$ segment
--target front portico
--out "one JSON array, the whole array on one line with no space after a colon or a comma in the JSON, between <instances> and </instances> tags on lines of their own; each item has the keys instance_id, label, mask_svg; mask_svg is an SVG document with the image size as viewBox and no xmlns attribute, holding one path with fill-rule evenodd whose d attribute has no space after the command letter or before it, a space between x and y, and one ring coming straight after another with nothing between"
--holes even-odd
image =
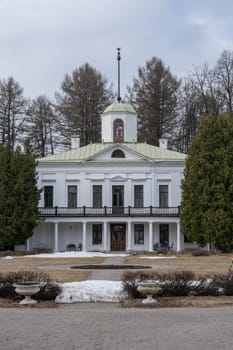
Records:
<instances>
[{"instance_id":1,"label":"front portico","mask_svg":"<svg viewBox=\"0 0 233 350\"><path fill-rule=\"evenodd\" d=\"M153 252L156 244L161 247L169 247L178 252L183 248L183 242L181 242L180 226L180 222L179 218L171 218L167 217L155 218L128 218L116 217L114 218L90 218L87 220L82 220L63 218L56 219L52 218L48 218L41 224L37 228L32 238L28 241L27 246L28 250L36 248L46 248L55 251L66 251L68 246L71 245L77 249L81 246L83 251L146 251ZM39 236L41 241L39 243Z\"/></svg>"}]
</instances>

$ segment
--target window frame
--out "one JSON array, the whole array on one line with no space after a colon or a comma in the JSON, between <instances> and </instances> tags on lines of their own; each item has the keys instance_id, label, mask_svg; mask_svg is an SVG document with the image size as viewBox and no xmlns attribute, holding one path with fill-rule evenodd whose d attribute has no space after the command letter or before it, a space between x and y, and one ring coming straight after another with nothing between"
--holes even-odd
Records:
<instances>
[{"instance_id":1,"label":"window frame","mask_svg":"<svg viewBox=\"0 0 233 350\"><path fill-rule=\"evenodd\" d=\"M92 204L93 208L102 208L103 206L103 186L98 184L99 185L93 185L92 188ZM97 188L101 190L97 191L96 190L98 189ZM99 199L98 197L99 195Z\"/></svg>"},{"instance_id":2,"label":"window frame","mask_svg":"<svg viewBox=\"0 0 233 350\"><path fill-rule=\"evenodd\" d=\"M77 208L77 194L78 190L77 185L68 185L67 190L67 202L68 208ZM75 188L76 191L72 192L70 192L71 187L72 188ZM74 199L74 204L73 202Z\"/></svg>"},{"instance_id":3,"label":"window frame","mask_svg":"<svg viewBox=\"0 0 233 350\"><path fill-rule=\"evenodd\" d=\"M112 158L125 158L125 152L124 154L123 150L119 149L116 149L112 152L111 157Z\"/></svg>"},{"instance_id":4,"label":"window frame","mask_svg":"<svg viewBox=\"0 0 233 350\"><path fill-rule=\"evenodd\" d=\"M45 185L44 188L44 208L53 208L54 196L54 186L50 185ZM50 193L48 190L49 188L51 191Z\"/></svg>"},{"instance_id":5,"label":"window frame","mask_svg":"<svg viewBox=\"0 0 233 350\"><path fill-rule=\"evenodd\" d=\"M165 247L168 248L169 246L170 230L170 225L167 223L163 223L159 224L159 243L161 247Z\"/></svg>"},{"instance_id":6,"label":"window frame","mask_svg":"<svg viewBox=\"0 0 233 350\"><path fill-rule=\"evenodd\" d=\"M124 121L122 119L118 118L114 120L113 125L113 136L114 142L124 142Z\"/></svg>"},{"instance_id":7,"label":"window frame","mask_svg":"<svg viewBox=\"0 0 233 350\"><path fill-rule=\"evenodd\" d=\"M145 231L144 233L144 224L134 224L134 244L137 245L143 245L145 240L144 235Z\"/></svg>"},{"instance_id":8,"label":"window frame","mask_svg":"<svg viewBox=\"0 0 233 350\"><path fill-rule=\"evenodd\" d=\"M102 223L98 224L92 224L92 244L95 245L100 245L102 244L103 234L103 227Z\"/></svg>"},{"instance_id":9,"label":"window frame","mask_svg":"<svg viewBox=\"0 0 233 350\"><path fill-rule=\"evenodd\" d=\"M139 185L134 185L134 207L137 208L143 208L144 206L144 185L138 184Z\"/></svg>"},{"instance_id":10,"label":"window frame","mask_svg":"<svg viewBox=\"0 0 233 350\"><path fill-rule=\"evenodd\" d=\"M167 184L159 184L159 207L161 208L165 208L169 207L169 185ZM162 189L165 189L166 187L166 191L162 191Z\"/></svg>"}]
</instances>

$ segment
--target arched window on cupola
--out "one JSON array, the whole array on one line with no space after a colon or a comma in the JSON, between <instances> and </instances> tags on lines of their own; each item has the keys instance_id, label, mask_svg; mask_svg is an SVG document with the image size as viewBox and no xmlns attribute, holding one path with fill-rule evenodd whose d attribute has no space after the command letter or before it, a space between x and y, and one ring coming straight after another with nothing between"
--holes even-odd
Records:
<instances>
[{"instance_id":1,"label":"arched window on cupola","mask_svg":"<svg viewBox=\"0 0 233 350\"><path fill-rule=\"evenodd\" d=\"M125 155L123 151L119 149L117 149L113 151L111 157L114 158L125 158Z\"/></svg>"},{"instance_id":2,"label":"arched window on cupola","mask_svg":"<svg viewBox=\"0 0 233 350\"><path fill-rule=\"evenodd\" d=\"M114 122L113 127L113 131L114 139L113 137L114 142L124 142L124 123L122 119L117 119Z\"/></svg>"}]
</instances>

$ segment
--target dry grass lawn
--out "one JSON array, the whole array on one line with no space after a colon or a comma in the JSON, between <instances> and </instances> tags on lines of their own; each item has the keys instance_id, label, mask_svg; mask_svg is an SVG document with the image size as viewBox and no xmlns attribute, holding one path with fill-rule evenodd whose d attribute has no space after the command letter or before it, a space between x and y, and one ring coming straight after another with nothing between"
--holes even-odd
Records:
<instances>
[{"instance_id":1,"label":"dry grass lawn","mask_svg":"<svg viewBox=\"0 0 233 350\"><path fill-rule=\"evenodd\" d=\"M88 279L90 272L87 270L80 271L69 269L70 266L84 264L98 264L104 261L104 257L78 258L44 258L22 257L16 257L13 259L6 259L0 258L0 273L22 270L36 270L43 271L49 274L51 278L58 282L65 282L80 281ZM150 255L156 257L156 259L142 258L148 255L130 255L125 258L125 264L146 265L154 265L155 270L157 265L164 266L165 272L169 266L177 270L191 270L196 273L203 274L216 272L221 273L227 272L231 263L231 255L216 255L204 256L180 255L173 259L157 259L158 255Z\"/></svg>"},{"instance_id":2,"label":"dry grass lawn","mask_svg":"<svg viewBox=\"0 0 233 350\"><path fill-rule=\"evenodd\" d=\"M42 258L20 257L16 257L13 259L4 259L0 258L0 273L5 273L10 271L27 270L37 270L42 271L48 274L54 280L58 282L67 282L80 281L88 279L90 272L86 271L80 271L68 269L70 266L84 264L97 264L103 261L103 257L81 258Z\"/></svg>"},{"instance_id":3,"label":"dry grass lawn","mask_svg":"<svg viewBox=\"0 0 233 350\"><path fill-rule=\"evenodd\" d=\"M214 273L214 272L219 273L223 273L228 272L229 267L231 264L231 255L227 254L220 255L200 256L194 256L190 255L177 255L177 257L173 259L166 258L158 259L158 255L155 255L156 259L151 259L143 258L143 255L141 255L141 259L139 256L130 256L126 257L126 263L130 264L145 265L158 265L166 267L166 266L170 267L174 266L175 270L190 270L194 272L199 274ZM150 256L153 257L153 255Z\"/></svg>"}]
</instances>

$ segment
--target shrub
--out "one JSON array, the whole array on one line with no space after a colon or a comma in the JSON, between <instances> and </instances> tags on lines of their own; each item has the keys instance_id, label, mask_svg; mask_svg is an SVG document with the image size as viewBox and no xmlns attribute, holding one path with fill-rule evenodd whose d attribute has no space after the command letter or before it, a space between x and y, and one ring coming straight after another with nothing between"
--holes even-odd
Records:
<instances>
[{"instance_id":1,"label":"shrub","mask_svg":"<svg viewBox=\"0 0 233 350\"><path fill-rule=\"evenodd\" d=\"M196 250L198 251L193 251L192 254L192 256L197 256L195 257L202 256L210 256L210 255L209 251L203 250Z\"/></svg>"},{"instance_id":2,"label":"shrub","mask_svg":"<svg viewBox=\"0 0 233 350\"><path fill-rule=\"evenodd\" d=\"M196 286L194 290L193 295L200 296L217 296L221 294L221 292L219 288L218 278L218 274L214 274L212 275L201 276L196 279Z\"/></svg>"},{"instance_id":3,"label":"shrub","mask_svg":"<svg viewBox=\"0 0 233 350\"><path fill-rule=\"evenodd\" d=\"M169 297L174 296L186 296L190 295L199 296L217 296L221 294L226 295L233 295L233 273L208 275L204 276L195 276L193 272L189 271L176 271L164 273L159 273L156 271L145 272L141 271L135 272L127 272L123 274L122 279L124 291L128 293L128 297L132 299L143 297L137 290L137 287L139 283L146 280L149 281L157 281L161 286L161 292L157 295Z\"/></svg>"},{"instance_id":4,"label":"shrub","mask_svg":"<svg viewBox=\"0 0 233 350\"><path fill-rule=\"evenodd\" d=\"M142 294L137 290L138 283L139 283L146 280L160 280L159 274L155 271L149 271L151 272L145 271L138 271L136 272L125 272L122 276L122 278L123 290L128 293L128 297L131 299L137 298L141 298Z\"/></svg>"},{"instance_id":5,"label":"shrub","mask_svg":"<svg viewBox=\"0 0 233 350\"><path fill-rule=\"evenodd\" d=\"M219 289L220 288L222 290L222 294L229 296L232 296L233 294L233 272L229 272L231 273L222 274L218 275L216 279L216 283Z\"/></svg>"},{"instance_id":6,"label":"shrub","mask_svg":"<svg viewBox=\"0 0 233 350\"><path fill-rule=\"evenodd\" d=\"M6 298L14 300L18 300L23 298L15 292L15 287L12 285L15 283L21 283L31 281L40 282L42 286L39 292L33 296L34 299L41 300L54 300L60 291L60 287L56 283L52 281L48 274L41 272L26 270L20 270L22 271L10 272L4 274L0 274L0 298Z\"/></svg>"},{"instance_id":7,"label":"shrub","mask_svg":"<svg viewBox=\"0 0 233 350\"><path fill-rule=\"evenodd\" d=\"M125 272L122 277L122 281L123 289L126 293L127 292L129 300L130 299L134 299L140 297L140 293L137 290L138 281L139 281L141 277L141 273L137 271L138 272Z\"/></svg>"},{"instance_id":8,"label":"shrub","mask_svg":"<svg viewBox=\"0 0 233 350\"><path fill-rule=\"evenodd\" d=\"M161 295L164 296L186 296L190 294L194 289L195 288L193 282L195 278L194 273L190 271L176 271L172 272L161 274L160 279L162 289L161 291Z\"/></svg>"},{"instance_id":9,"label":"shrub","mask_svg":"<svg viewBox=\"0 0 233 350\"><path fill-rule=\"evenodd\" d=\"M138 298L143 296L137 291L138 282L139 283L146 280L155 281L160 282L162 289L158 296L186 296L194 289L193 285L194 275L192 272L188 271L175 272L165 273L159 273L156 271L145 272L139 271L137 272L128 272L124 273L122 277L123 287L124 291L128 293L128 297L132 299L133 298Z\"/></svg>"}]
</instances>

